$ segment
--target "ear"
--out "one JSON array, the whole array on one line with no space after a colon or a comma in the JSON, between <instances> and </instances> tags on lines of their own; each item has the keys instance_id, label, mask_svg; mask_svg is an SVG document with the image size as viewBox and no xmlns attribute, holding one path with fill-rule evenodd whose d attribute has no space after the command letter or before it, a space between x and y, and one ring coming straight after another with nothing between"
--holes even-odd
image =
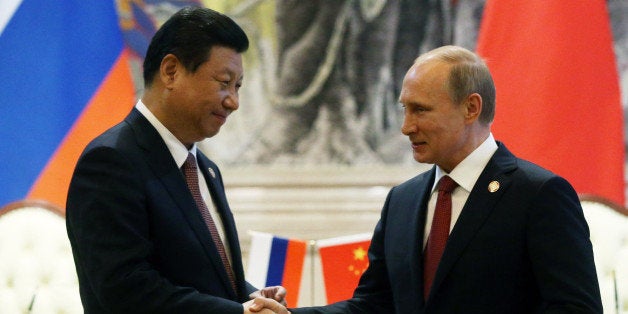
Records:
<instances>
[{"instance_id":1,"label":"ear","mask_svg":"<svg viewBox=\"0 0 628 314\"><path fill-rule=\"evenodd\" d=\"M469 95L465 101L466 119L470 122L476 121L479 117L482 110L482 105L483 105L481 96L477 93L472 93L474 94Z\"/></svg>"},{"instance_id":2,"label":"ear","mask_svg":"<svg viewBox=\"0 0 628 314\"><path fill-rule=\"evenodd\" d=\"M167 54L162 60L160 66L159 75L160 73L160 79L164 85L168 89L172 89L178 71L181 71L181 65L178 59L175 55L171 54Z\"/></svg>"}]
</instances>

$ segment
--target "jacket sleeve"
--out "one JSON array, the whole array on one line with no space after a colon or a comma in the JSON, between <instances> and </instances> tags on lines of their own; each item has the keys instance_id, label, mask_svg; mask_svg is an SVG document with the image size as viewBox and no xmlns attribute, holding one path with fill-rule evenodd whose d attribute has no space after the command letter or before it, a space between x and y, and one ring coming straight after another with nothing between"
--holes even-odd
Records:
<instances>
[{"instance_id":1,"label":"jacket sleeve","mask_svg":"<svg viewBox=\"0 0 628 314\"><path fill-rule=\"evenodd\" d=\"M527 238L528 251L541 296L546 305L545 313L602 313L602 309L596 272L593 256L592 245L589 239L589 230L576 193L569 183L562 178L555 176L542 184L534 197L530 211Z\"/></svg>"}]
</instances>

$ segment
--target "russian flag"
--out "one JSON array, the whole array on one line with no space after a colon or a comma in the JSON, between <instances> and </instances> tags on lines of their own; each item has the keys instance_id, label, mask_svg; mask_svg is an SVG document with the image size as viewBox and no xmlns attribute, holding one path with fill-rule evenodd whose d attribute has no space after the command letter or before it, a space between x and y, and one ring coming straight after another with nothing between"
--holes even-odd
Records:
<instances>
[{"instance_id":1,"label":"russian flag","mask_svg":"<svg viewBox=\"0 0 628 314\"><path fill-rule=\"evenodd\" d=\"M247 272L247 281L258 288L280 285L287 289L288 293L286 299L287 304L292 307L297 306L303 271L307 245L305 241L293 239L282 238L271 234L251 231L250 233L252 238L251 242L248 267Z\"/></svg>"},{"instance_id":2,"label":"russian flag","mask_svg":"<svg viewBox=\"0 0 628 314\"><path fill-rule=\"evenodd\" d=\"M73 169L80 153L89 141L104 130L123 119L135 103L135 92L128 61L129 54L124 46L114 1L92 0L39 1L34 0L1 0L0 5L0 59L2 63L0 79L5 85L0 91L0 137L4 143L0 147L0 192L0 207L12 202L27 199L44 200L64 209L67 190Z\"/></svg>"}]
</instances>

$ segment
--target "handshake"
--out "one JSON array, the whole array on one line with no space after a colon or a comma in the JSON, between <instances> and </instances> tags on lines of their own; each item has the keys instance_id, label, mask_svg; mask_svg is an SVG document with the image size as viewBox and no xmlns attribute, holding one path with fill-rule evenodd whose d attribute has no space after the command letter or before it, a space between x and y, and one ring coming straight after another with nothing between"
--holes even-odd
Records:
<instances>
[{"instance_id":1,"label":"handshake","mask_svg":"<svg viewBox=\"0 0 628 314\"><path fill-rule=\"evenodd\" d=\"M267 287L255 292L250 295L251 300L243 304L244 310L244 314L250 314L254 313L265 314L290 314L286 307L285 297L287 293L286 289L280 286L274 286L272 287Z\"/></svg>"}]
</instances>

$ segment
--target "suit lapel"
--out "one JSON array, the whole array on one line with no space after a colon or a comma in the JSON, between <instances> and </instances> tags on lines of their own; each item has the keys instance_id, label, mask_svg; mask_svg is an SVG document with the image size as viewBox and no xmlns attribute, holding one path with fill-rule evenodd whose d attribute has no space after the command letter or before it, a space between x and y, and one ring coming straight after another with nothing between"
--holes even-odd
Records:
<instances>
[{"instance_id":1,"label":"suit lapel","mask_svg":"<svg viewBox=\"0 0 628 314\"><path fill-rule=\"evenodd\" d=\"M157 177L162 183L166 191L183 215L211 261L216 271L220 275L226 290L235 298L237 292L233 292L219 254L208 229L188 188L182 173L176 164L165 143L159 134L146 118L134 108L126 119L133 129L139 144L145 152L145 158ZM212 190L212 198L215 194Z\"/></svg>"},{"instance_id":2,"label":"suit lapel","mask_svg":"<svg viewBox=\"0 0 628 314\"><path fill-rule=\"evenodd\" d=\"M489 162L475 184L450 235L432 286L431 295L437 290L458 259L463 253L467 246L492 212L505 191L507 191L512 182L507 173L516 168L516 158L499 142L499 148ZM499 182L499 188L495 191L489 191L489 184L494 181Z\"/></svg>"}]
</instances>

